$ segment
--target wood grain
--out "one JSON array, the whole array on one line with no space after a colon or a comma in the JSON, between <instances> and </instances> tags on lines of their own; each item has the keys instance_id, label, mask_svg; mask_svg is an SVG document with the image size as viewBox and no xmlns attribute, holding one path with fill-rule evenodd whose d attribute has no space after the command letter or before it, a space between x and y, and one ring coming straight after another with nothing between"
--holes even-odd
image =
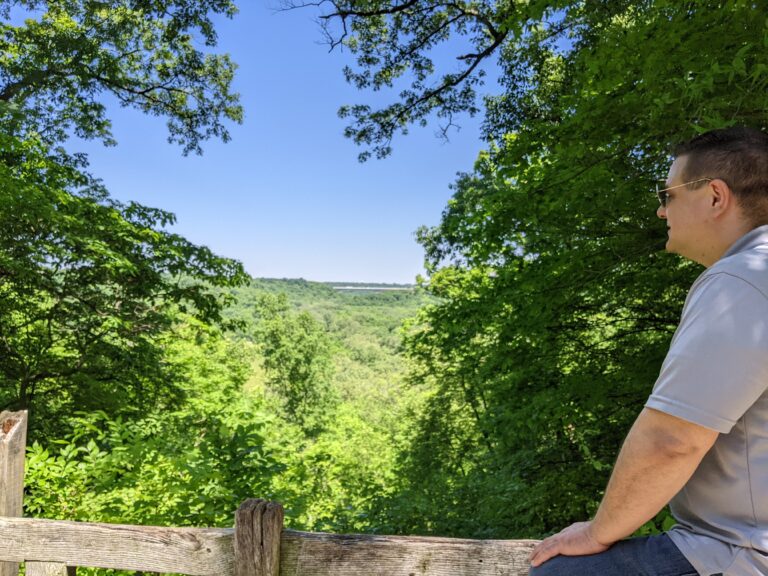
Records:
<instances>
[{"instance_id":1,"label":"wood grain","mask_svg":"<svg viewBox=\"0 0 768 576\"><path fill-rule=\"evenodd\" d=\"M0 558L17 562L26 561L58 562L71 566L83 566L167 573L180 573L195 576L233 576L233 530L208 528L172 528L71 522L22 518L0 518Z\"/></svg>"},{"instance_id":2,"label":"wood grain","mask_svg":"<svg viewBox=\"0 0 768 576\"><path fill-rule=\"evenodd\" d=\"M266 507L262 521L263 547L263 576L279 576L280 572L280 563L284 514L284 510L281 504L274 502L269 502Z\"/></svg>"},{"instance_id":3,"label":"wood grain","mask_svg":"<svg viewBox=\"0 0 768 576\"><path fill-rule=\"evenodd\" d=\"M261 576L261 548L258 542L259 536L254 529L253 520L255 514L259 518L258 509L265 501L256 499L248 499L242 503L236 512L235 517L234 560L234 568L235 576Z\"/></svg>"},{"instance_id":4,"label":"wood grain","mask_svg":"<svg viewBox=\"0 0 768 576\"><path fill-rule=\"evenodd\" d=\"M9 517L21 517L23 509L24 465L26 445L27 425L27 411L14 412L2 411L0 415L0 516ZM17 576L19 569L18 562L0 562L0 576Z\"/></svg>"},{"instance_id":5,"label":"wood grain","mask_svg":"<svg viewBox=\"0 0 768 576\"><path fill-rule=\"evenodd\" d=\"M26 572L26 576L76 576L76 568L66 566L66 564L58 563L27 562L25 566Z\"/></svg>"},{"instance_id":6,"label":"wood grain","mask_svg":"<svg viewBox=\"0 0 768 576\"><path fill-rule=\"evenodd\" d=\"M234 576L234 529L162 528L67 522L16 518L0 518L0 558L16 561L30 560L68 565L189 574L193 576ZM282 530L279 575L284 576L526 576L529 570L528 555L537 541L531 540L470 540L439 538L363 535L340 535ZM244 576L277 576L267 562L262 562L262 572L253 561ZM262 503L249 505L250 511L262 508L262 519L268 507ZM261 559L266 555L261 547Z\"/></svg>"},{"instance_id":7,"label":"wood grain","mask_svg":"<svg viewBox=\"0 0 768 576\"><path fill-rule=\"evenodd\" d=\"M281 504L258 499L248 499L241 504L236 513L235 520L235 542L234 546L235 576L279 576L279 569L281 537L283 521L283 509Z\"/></svg>"},{"instance_id":8,"label":"wood grain","mask_svg":"<svg viewBox=\"0 0 768 576\"><path fill-rule=\"evenodd\" d=\"M282 536L280 576L526 576L529 572L528 555L538 540L470 540L443 538L382 536L368 535L340 535L300 532L285 530Z\"/></svg>"}]
</instances>

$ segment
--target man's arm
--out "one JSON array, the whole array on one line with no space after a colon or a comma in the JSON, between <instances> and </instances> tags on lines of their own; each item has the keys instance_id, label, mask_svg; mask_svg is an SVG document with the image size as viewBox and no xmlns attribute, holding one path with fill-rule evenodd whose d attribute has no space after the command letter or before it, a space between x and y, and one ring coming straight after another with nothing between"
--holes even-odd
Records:
<instances>
[{"instance_id":1,"label":"man's arm","mask_svg":"<svg viewBox=\"0 0 768 576\"><path fill-rule=\"evenodd\" d=\"M577 556L598 553L607 549L615 542L630 535L647 521L653 518L686 483L717 438L718 432L650 408L645 408L635 422L622 447L604 496L593 521L577 523L542 541L531 554L531 564L536 566L557 555Z\"/></svg>"}]
</instances>

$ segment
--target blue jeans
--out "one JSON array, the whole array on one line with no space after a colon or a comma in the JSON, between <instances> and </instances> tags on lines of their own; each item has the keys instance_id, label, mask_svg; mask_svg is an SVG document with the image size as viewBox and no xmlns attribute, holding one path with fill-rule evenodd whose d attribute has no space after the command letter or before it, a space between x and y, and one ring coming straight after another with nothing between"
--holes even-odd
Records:
<instances>
[{"instance_id":1,"label":"blue jeans","mask_svg":"<svg viewBox=\"0 0 768 576\"><path fill-rule=\"evenodd\" d=\"M618 542L603 553L585 556L556 556L538 567L530 569L530 576L600 576L604 575L627 576L698 576L697 572L666 534L653 536L634 538Z\"/></svg>"}]
</instances>

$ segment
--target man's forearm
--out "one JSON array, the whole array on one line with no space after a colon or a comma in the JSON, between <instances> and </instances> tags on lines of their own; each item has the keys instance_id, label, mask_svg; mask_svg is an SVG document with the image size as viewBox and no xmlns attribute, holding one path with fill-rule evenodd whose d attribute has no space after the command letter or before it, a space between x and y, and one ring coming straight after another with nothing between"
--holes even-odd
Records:
<instances>
[{"instance_id":1,"label":"man's forearm","mask_svg":"<svg viewBox=\"0 0 768 576\"><path fill-rule=\"evenodd\" d=\"M655 516L687 482L716 438L717 432L702 430L694 431L695 442L681 442L679 436L671 434L666 427L671 416L646 409L637 419L621 450L601 504L591 526L592 534L598 542L609 545L630 535L646 522Z\"/></svg>"},{"instance_id":2,"label":"man's forearm","mask_svg":"<svg viewBox=\"0 0 768 576\"><path fill-rule=\"evenodd\" d=\"M538 566L557 555L585 555L603 552L615 542L629 535L651 518L683 487L718 436L717 432L646 407L637 419L622 448L602 502L593 521L576 523L545 539L534 548L530 557L532 566Z\"/></svg>"}]
</instances>

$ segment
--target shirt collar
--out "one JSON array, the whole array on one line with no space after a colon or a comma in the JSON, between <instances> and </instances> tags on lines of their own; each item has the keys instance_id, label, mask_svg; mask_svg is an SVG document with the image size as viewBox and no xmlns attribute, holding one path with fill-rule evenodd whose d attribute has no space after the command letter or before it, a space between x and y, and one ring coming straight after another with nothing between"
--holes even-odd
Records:
<instances>
[{"instance_id":1,"label":"shirt collar","mask_svg":"<svg viewBox=\"0 0 768 576\"><path fill-rule=\"evenodd\" d=\"M749 250L759 245L768 244L768 224L757 227L737 240L727 251L723 256L723 258L745 251Z\"/></svg>"}]
</instances>

